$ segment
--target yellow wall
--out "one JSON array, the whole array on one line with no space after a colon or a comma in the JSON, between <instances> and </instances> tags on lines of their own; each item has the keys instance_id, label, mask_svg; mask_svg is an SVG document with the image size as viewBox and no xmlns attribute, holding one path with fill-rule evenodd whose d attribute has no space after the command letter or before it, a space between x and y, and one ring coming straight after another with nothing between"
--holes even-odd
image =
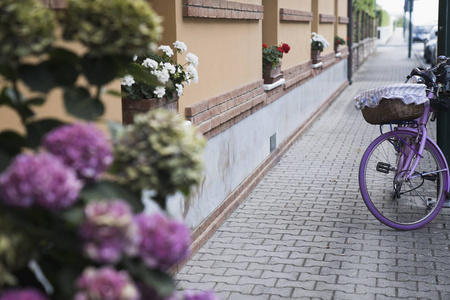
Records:
<instances>
[{"instance_id":1,"label":"yellow wall","mask_svg":"<svg viewBox=\"0 0 450 300\"><path fill-rule=\"evenodd\" d=\"M156 12L161 16L163 16L162 21L163 32L162 33L162 39L157 43L160 45L168 45L172 46L172 43L176 41L177 37L176 32L176 23L174 22L176 15L181 13L176 4L174 0L146 0Z\"/></svg>"},{"instance_id":2,"label":"yellow wall","mask_svg":"<svg viewBox=\"0 0 450 300\"><path fill-rule=\"evenodd\" d=\"M279 43L278 37L278 33L280 25L279 18L280 20L279 13L279 5L278 0L263 0L262 3L264 6L264 18L262 21L262 32L263 42L270 46L271 45L278 45Z\"/></svg>"},{"instance_id":3,"label":"yellow wall","mask_svg":"<svg viewBox=\"0 0 450 300\"><path fill-rule=\"evenodd\" d=\"M330 47L324 49L323 53L325 54L334 51L334 48L333 48L335 32L334 23L322 23L318 22L318 28L316 32L321 35L330 43ZM334 6L335 6L334 0L312 0L312 2L317 2L317 6L316 6L318 10L316 15L318 16L320 14L335 15L335 10ZM338 21L336 17L336 22Z\"/></svg>"},{"instance_id":4,"label":"yellow wall","mask_svg":"<svg viewBox=\"0 0 450 300\"><path fill-rule=\"evenodd\" d=\"M279 38L278 36L279 43L286 42L291 46L291 51L286 55L284 55L282 69L286 69L290 67L295 66L310 59L310 49L311 27L311 22L281 22L279 32ZM302 11L311 12L311 0L278 0L280 8L284 8Z\"/></svg>"},{"instance_id":5,"label":"yellow wall","mask_svg":"<svg viewBox=\"0 0 450 300\"><path fill-rule=\"evenodd\" d=\"M179 112L183 113L185 107L200 101L232 90L236 88L262 78L262 54L261 50L262 40L262 23L257 20L230 20L195 18L183 18L182 13L182 0L149 0L153 7L160 15L164 11L170 14L165 16L166 22L170 22L170 18L176 17L172 21L175 25L175 36L172 36L173 30L170 24L170 41L165 35L161 42L170 45L176 40L184 42L188 48L188 52L192 52L199 57L199 64L198 68L199 82L185 87L184 93L179 99ZM239 0L240 3L262 5L262 0ZM184 55L177 59L180 64L184 62ZM171 10L170 6L176 8ZM175 16L171 14L175 11ZM167 8L164 10L160 7Z\"/></svg>"},{"instance_id":6,"label":"yellow wall","mask_svg":"<svg viewBox=\"0 0 450 300\"><path fill-rule=\"evenodd\" d=\"M348 2L346 1L335 0L336 9L336 25L335 30L337 35L347 41L347 24L339 24L339 17L348 17Z\"/></svg>"}]
</instances>

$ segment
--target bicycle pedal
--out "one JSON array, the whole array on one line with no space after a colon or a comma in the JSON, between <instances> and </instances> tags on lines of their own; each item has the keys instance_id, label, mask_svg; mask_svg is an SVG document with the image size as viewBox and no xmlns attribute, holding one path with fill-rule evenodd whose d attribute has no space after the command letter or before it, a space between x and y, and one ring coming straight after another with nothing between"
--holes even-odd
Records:
<instances>
[{"instance_id":1,"label":"bicycle pedal","mask_svg":"<svg viewBox=\"0 0 450 300\"><path fill-rule=\"evenodd\" d=\"M376 168L377 171L380 172L387 174L388 174L391 169L391 165L387 163L379 162L378 161Z\"/></svg>"}]
</instances>

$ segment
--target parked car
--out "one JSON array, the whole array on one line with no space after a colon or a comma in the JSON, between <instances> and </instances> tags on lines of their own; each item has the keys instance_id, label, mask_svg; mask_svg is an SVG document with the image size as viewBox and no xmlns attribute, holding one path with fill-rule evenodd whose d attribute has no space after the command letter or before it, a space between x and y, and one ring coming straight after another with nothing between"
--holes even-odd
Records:
<instances>
[{"instance_id":1,"label":"parked car","mask_svg":"<svg viewBox=\"0 0 450 300\"><path fill-rule=\"evenodd\" d=\"M424 57L427 63L429 63L434 66L436 64L437 54L437 25L433 25L430 31L428 42L426 42L424 49Z\"/></svg>"},{"instance_id":2,"label":"parked car","mask_svg":"<svg viewBox=\"0 0 450 300\"><path fill-rule=\"evenodd\" d=\"M430 27L427 25L416 25L418 26L414 26L412 34L412 42L426 42L429 38Z\"/></svg>"}]
</instances>

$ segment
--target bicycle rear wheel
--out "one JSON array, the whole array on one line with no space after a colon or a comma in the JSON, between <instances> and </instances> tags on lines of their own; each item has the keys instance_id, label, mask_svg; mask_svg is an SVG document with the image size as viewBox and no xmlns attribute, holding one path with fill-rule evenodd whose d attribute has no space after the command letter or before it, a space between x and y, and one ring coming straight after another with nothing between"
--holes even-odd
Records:
<instances>
[{"instance_id":1,"label":"bicycle rear wheel","mask_svg":"<svg viewBox=\"0 0 450 300\"><path fill-rule=\"evenodd\" d=\"M407 131L398 130L394 132L387 132L373 141L364 153L360 166L359 175L359 183L362 197L371 213L380 221L386 225L399 230L412 230L422 227L428 223L437 215L445 200L444 189L447 185L446 164L444 159L434 144L427 139L423 155L411 179L403 181L403 177L409 171L416 157L413 151L408 146L415 148L419 146L414 142L417 134ZM414 158L410 164L405 167L407 160L412 154Z\"/></svg>"}]
</instances>

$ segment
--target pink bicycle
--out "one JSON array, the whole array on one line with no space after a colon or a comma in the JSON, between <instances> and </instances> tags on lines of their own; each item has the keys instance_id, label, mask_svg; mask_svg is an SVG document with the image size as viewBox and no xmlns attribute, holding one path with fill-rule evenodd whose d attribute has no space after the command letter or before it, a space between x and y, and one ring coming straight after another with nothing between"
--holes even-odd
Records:
<instances>
[{"instance_id":1,"label":"pink bicycle","mask_svg":"<svg viewBox=\"0 0 450 300\"><path fill-rule=\"evenodd\" d=\"M390 124L390 130L382 134L369 145L362 158L359 170L359 184L362 197L370 212L380 221L386 225L399 230L411 230L420 228L429 223L438 214L449 194L449 170L447 162L440 148L427 134L427 123L435 120L436 111L443 110L448 110L450 99L450 65L447 67L447 58L440 57L440 63L435 68L425 69L415 68L407 77L407 82L411 79L412 83L422 84L429 102L419 105L406 105L397 99L381 100L378 110L388 107L391 114L396 106L413 110L414 112L399 113L395 112L391 115L382 112L380 118L369 123L380 124L381 132L383 124Z\"/></svg>"}]
</instances>

